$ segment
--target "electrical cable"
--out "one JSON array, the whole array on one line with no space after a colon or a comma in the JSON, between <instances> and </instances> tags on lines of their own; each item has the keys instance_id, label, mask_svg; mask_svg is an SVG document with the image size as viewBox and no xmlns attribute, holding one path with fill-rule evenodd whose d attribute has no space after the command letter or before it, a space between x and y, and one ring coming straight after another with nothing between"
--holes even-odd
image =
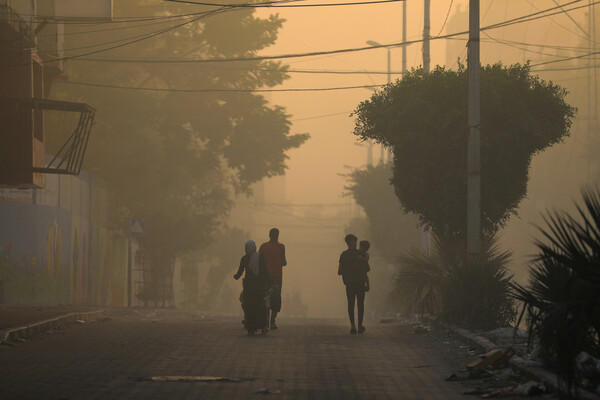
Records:
<instances>
[{"instance_id":1,"label":"electrical cable","mask_svg":"<svg viewBox=\"0 0 600 400\"><path fill-rule=\"evenodd\" d=\"M342 49L294 54L287 54L275 56L262 56L248 57L204 59L188 60L152 60L150 59L128 60L128 62L154 62L179 63L235 62L242 61L254 61L295 58L302 57L347 53L391 47L397 47L422 42L424 39L415 39L410 41L364 47ZM76 59L122 47L160 35L201 19L208 15L202 15L184 23L159 31L126 43L122 43L111 47L80 54L67 56L50 60L41 60L42 63ZM500 28L520 23L527 22L557 14L540 15L547 12L555 10L560 8L562 14L563 7L569 5L581 2L583 0L574 0L559 7L554 7L534 13L515 18L481 28L481 31ZM446 39L468 34L468 30L440 36L431 37L430 40ZM599 0L587 4L570 9L565 11L589 7L600 2ZM208 16L225 9L225 6L219 10L216 10ZM93 59L96 61L104 61L101 59ZM126 60L120 60L121 63Z\"/></svg>"},{"instance_id":2,"label":"electrical cable","mask_svg":"<svg viewBox=\"0 0 600 400\"><path fill-rule=\"evenodd\" d=\"M551 57L562 57L555 54L546 53L539 51L533 50L523 47L505 42L499 39L497 39L493 37L486 32L482 33L489 38L494 42L524 51Z\"/></svg>"},{"instance_id":3,"label":"electrical cable","mask_svg":"<svg viewBox=\"0 0 600 400\"><path fill-rule=\"evenodd\" d=\"M271 8L288 8L311 7L322 7L343 6L366 5L398 2L407 1L405 0L375 0L373 1L350 2L342 3L307 4L271 4L274 3L280 3L278 2L271 2L251 4L232 4L226 5L227 8L262 8L266 7ZM197 2L189 0L165 0L170 2L209 6L223 6L223 4L204 2Z\"/></svg>"},{"instance_id":4,"label":"electrical cable","mask_svg":"<svg viewBox=\"0 0 600 400\"><path fill-rule=\"evenodd\" d=\"M551 64L559 62L563 62L578 59L585 58L594 55L600 54L600 51L597 51L585 54L571 57L563 58L558 60L554 60L536 63L534 64L530 64L531 67L539 66L544 65Z\"/></svg>"},{"instance_id":5,"label":"electrical cable","mask_svg":"<svg viewBox=\"0 0 600 400\"><path fill-rule=\"evenodd\" d=\"M72 25L94 25L107 24L128 23L135 22L152 21L166 19L172 19L190 16L196 16L207 12L206 10L201 12L171 15L154 16L132 17L124 17L120 20L114 17L110 20L104 21L96 21L92 22L88 21L63 21L56 19L56 16L47 16L36 14L27 14L21 13L18 15L26 16L32 18L42 19L48 23ZM307 1L305 0L277 0L269 2L273 4ZM226 4L221 4L220 7L229 8ZM396 0L400 2L404 0Z\"/></svg>"},{"instance_id":6,"label":"electrical cable","mask_svg":"<svg viewBox=\"0 0 600 400\"><path fill-rule=\"evenodd\" d=\"M440 29L440 30L436 36L439 36L442 32L445 27L449 17L453 4L454 0L451 0L450 3L447 13L442 26Z\"/></svg>"},{"instance_id":7,"label":"electrical cable","mask_svg":"<svg viewBox=\"0 0 600 400\"><path fill-rule=\"evenodd\" d=\"M295 58L326 55L339 54L370 50L382 48L395 47L399 47L423 42L422 38L407 41L362 47L300 53L269 56L240 57L232 58L190 59L119 59L99 58L87 59L88 61L107 62L127 62L150 63L213 63L270 60ZM556 14L540 15L542 13L558 9L560 7L553 7L548 9L502 22L486 26L481 28L481 32L489 30L501 28L550 16ZM431 37L430 40L436 40L453 38L468 34L468 30L444 35ZM577 9L588 7L592 5L600 3L600 0L597 0L592 3L576 7ZM87 54L70 57L81 59ZM583 0L575 0L565 5L581 2Z\"/></svg>"},{"instance_id":8,"label":"electrical cable","mask_svg":"<svg viewBox=\"0 0 600 400\"><path fill-rule=\"evenodd\" d=\"M189 21L184 22L180 24L152 33L128 42L115 45L105 49L96 50L76 55L72 55L61 57L57 57L50 60L42 60L38 62L42 64L52 62L69 60L77 58L100 53L143 41L177 29L181 27L197 21L205 17L214 15L220 12L222 10L215 10L208 13L195 18ZM9 67L25 65L31 65L31 63L22 63L20 64L5 65L4 67Z\"/></svg>"},{"instance_id":9,"label":"electrical cable","mask_svg":"<svg viewBox=\"0 0 600 400\"><path fill-rule=\"evenodd\" d=\"M102 88L133 90L145 91L162 92L195 93L229 92L240 93L252 93L256 92L260 93L267 92L304 92L327 91L358 89L380 88L385 85L363 85L338 87L318 88L302 88L280 89L247 89L225 88L203 89L179 89L157 88L150 88L99 84L82 82L60 81L56 81L63 84Z\"/></svg>"}]
</instances>

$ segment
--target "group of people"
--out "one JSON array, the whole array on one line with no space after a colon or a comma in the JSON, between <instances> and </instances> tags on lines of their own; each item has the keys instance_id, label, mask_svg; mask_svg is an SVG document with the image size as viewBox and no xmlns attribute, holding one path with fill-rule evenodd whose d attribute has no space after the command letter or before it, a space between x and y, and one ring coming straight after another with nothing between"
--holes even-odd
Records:
<instances>
[{"instance_id":1,"label":"group of people","mask_svg":"<svg viewBox=\"0 0 600 400\"><path fill-rule=\"evenodd\" d=\"M278 243L279 231L276 227L269 231L269 241L262 244L257 252L256 242L250 240L245 243L245 255L241 258L238 270L234 277L237 281L245 272L243 283L243 289L240 299L245 317L243 323L249 335L254 335L259 329L264 336L269 330L278 329L276 322L276 317L281 308L282 268L287 265L285 254L285 247L283 243Z\"/></svg>"},{"instance_id":2,"label":"group of people","mask_svg":"<svg viewBox=\"0 0 600 400\"><path fill-rule=\"evenodd\" d=\"M269 241L262 244L258 250L255 242L250 240L245 243L245 255L241 258L238 270L234 277L237 281L245 273L243 281L243 289L240 299L244 313L243 323L249 335L254 335L258 330L264 335L270 330L278 329L276 322L276 318L281 309L282 268L287 265L284 243L279 243L279 231L276 227L269 230ZM363 324L365 293L369 291L370 285L368 274L370 270L369 261L369 253L370 243L365 240L358 242L357 236L349 234L344 238L348 248L340 254L338 273L342 278L345 285L348 305L348 311L351 327L350 334L361 334L365 332L365 328ZM355 304L358 312L358 327L355 322Z\"/></svg>"}]
</instances>

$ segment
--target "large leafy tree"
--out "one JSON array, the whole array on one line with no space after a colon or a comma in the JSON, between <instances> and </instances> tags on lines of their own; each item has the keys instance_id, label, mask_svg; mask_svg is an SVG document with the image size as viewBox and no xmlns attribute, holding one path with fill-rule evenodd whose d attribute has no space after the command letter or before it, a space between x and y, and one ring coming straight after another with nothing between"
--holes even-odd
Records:
<instances>
[{"instance_id":1,"label":"large leafy tree","mask_svg":"<svg viewBox=\"0 0 600 400\"><path fill-rule=\"evenodd\" d=\"M392 181L397 195L405 210L416 213L422 222L431 225L438 236L462 240L466 232L467 192L467 71L461 66L457 72L439 66L430 73L414 70L406 74L401 81L389 85L358 106L354 113L356 120L354 134L364 139L373 139L394 149L394 171ZM545 82L530 73L529 65L506 66L496 64L482 67L481 76L481 188L482 224L486 231L493 232L505 223L526 194L529 166L533 155L560 141L568 134L575 111L565 100L566 90L550 82Z\"/></svg>"},{"instance_id":2,"label":"large leafy tree","mask_svg":"<svg viewBox=\"0 0 600 400\"><path fill-rule=\"evenodd\" d=\"M71 84L55 84L51 96L86 101L97 109L97 122L90 141L84 167L104 178L119 197L123 217L145 217L148 221L148 234L143 240L146 256L156 264L165 264L176 255L205 247L230 209L232 193L249 190L250 185L264 178L285 173L286 151L299 146L308 138L308 134L291 134L289 116L282 107L274 106L253 90L276 86L286 79L285 66L278 62L267 61L168 63L163 60L184 59L191 60L250 57L274 43L283 21L278 15L258 19L251 8L186 7L156 0L122 0L114 4L115 23L98 25L68 24L65 35L66 57L112 48L104 52L67 60L65 69ZM119 218L116 222L126 227L126 218ZM136 89L117 89L106 86L123 86ZM61 136L59 130L54 136L60 142ZM142 58L146 62L131 62ZM180 16L194 12L193 16Z\"/></svg>"},{"instance_id":3,"label":"large leafy tree","mask_svg":"<svg viewBox=\"0 0 600 400\"><path fill-rule=\"evenodd\" d=\"M367 166L366 168L353 170L348 177L349 183L346 188L359 206L364 209L368 221L370 237L373 245L373 251L379 254L388 263L394 263L401 252L419 245L420 234L418 228L418 221L415 216L404 212L396 196L390 181L392 173L390 164L381 163L375 166Z\"/></svg>"}]
</instances>

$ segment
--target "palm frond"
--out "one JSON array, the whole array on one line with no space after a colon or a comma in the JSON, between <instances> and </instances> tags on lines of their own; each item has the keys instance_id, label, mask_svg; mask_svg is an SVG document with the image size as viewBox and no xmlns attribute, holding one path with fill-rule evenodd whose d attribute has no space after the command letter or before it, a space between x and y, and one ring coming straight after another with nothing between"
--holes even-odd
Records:
<instances>
[{"instance_id":1,"label":"palm frond","mask_svg":"<svg viewBox=\"0 0 600 400\"><path fill-rule=\"evenodd\" d=\"M597 357L600 355L599 335L600 331L600 247L600 190L587 188L582 191L583 205L576 205L576 217L564 213L552 212L544 217L545 228L538 228L542 238L535 242L539 252L530 268L530 278L527 286L522 286L515 283L511 284L512 296L522 302L527 312L527 324L530 335L530 344L533 339L539 341L544 353L566 385L567 393L571 396L577 377L574 360L579 352L585 351Z\"/></svg>"}]
</instances>

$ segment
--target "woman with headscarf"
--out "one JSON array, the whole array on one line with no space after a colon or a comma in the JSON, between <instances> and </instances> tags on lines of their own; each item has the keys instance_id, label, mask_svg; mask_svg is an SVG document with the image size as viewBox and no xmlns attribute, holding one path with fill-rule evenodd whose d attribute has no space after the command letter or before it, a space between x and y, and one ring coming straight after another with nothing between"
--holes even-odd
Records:
<instances>
[{"instance_id":1,"label":"woman with headscarf","mask_svg":"<svg viewBox=\"0 0 600 400\"><path fill-rule=\"evenodd\" d=\"M268 330L265 303L264 299L268 292L270 285L270 280L267 272L266 265L263 255L256 251L256 245L254 241L250 240L245 244L245 255L241 258L239 268L234 277L237 281L245 271L245 276L243 280L243 295L245 318L245 325L249 335L253 335L257 330L261 329L261 334L266 334Z\"/></svg>"}]
</instances>

